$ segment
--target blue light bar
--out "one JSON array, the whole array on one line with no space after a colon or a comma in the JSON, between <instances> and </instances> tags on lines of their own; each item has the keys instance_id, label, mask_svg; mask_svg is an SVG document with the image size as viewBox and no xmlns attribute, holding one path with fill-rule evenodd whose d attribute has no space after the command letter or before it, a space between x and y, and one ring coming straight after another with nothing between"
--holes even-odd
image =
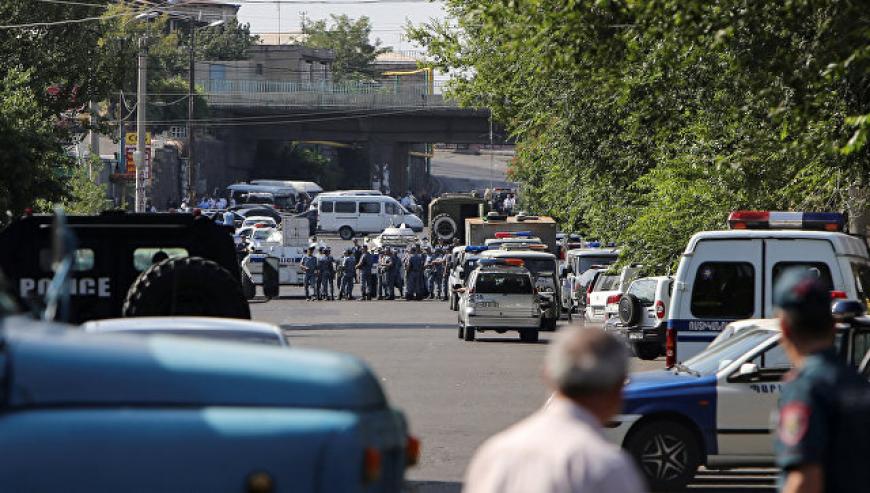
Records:
<instances>
[{"instance_id":1,"label":"blue light bar","mask_svg":"<svg viewBox=\"0 0 870 493\"><path fill-rule=\"evenodd\" d=\"M601 243L597 241L587 242L587 247L592 248L599 248L601 245Z\"/></svg>"},{"instance_id":2,"label":"blue light bar","mask_svg":"<svg viewBox=\"0 0 870 493\"><path fill-rule=\"evenodd\" d=\"M845 217L842 213L822 212L803 212L802 225L803 229L819 229L829 231L843 231L845 226Z\"/></svg>"},{"instance_id":3,"label":"blue light bar","mask_svg":"<svg viewBox=\"0 0 870 493\"><path fill-rule=\"evenodd\" d=\"M489 247L484 245L470 245L465 247L465 251L474 253L475 252L481 252L485 251L489 249Z\"/></svg>"},{"instance_id":4,"label":"blue light bar","mask_svg":"<svg viewBox=\"0 0 870 493\"><path fill-rule=\"evenodd\" d=\"M532 235L531 231L518 231L520 232L515 232L514 231L513 236L518 237L531 237Z\"/></svg>"}]
</instances>

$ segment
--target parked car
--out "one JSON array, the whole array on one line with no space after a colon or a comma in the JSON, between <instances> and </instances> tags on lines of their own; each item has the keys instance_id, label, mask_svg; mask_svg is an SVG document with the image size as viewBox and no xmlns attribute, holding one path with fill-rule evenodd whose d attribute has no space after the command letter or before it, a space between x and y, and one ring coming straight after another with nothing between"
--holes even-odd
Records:
<instances>
[{"instance_id":1,"label":"parked car","mask_svg":"<svg viewBox=\"0 0 870 493\"><path fill-rule=\"evenodd\" d=\"M200 317L133 317L129 318L108 319L88 322L81 326L84 331L92 333L111 334L164 335L199 338L208 340L229 341L277 346L289 346L279 327L272 324L235 319Z\"/></svg>"},{"instance_id":2,"label":"parked car","mask_svg":"<svg viewBox=\"0 0 870 493\"><path fill-rule=\"evenodd\" d=\"M596 280L592 290L587 297L587 304L585 310L585 317L587 321L599 323L604 323L608 317L608 311L611 315L616 313L619 300L631 282L638 276L639 270L638 266L626 266L617 274L606 273L599 276Z\"/></svg>"},{"instance_id":3,"label":"parked car","mask_svg":"<svg viewBox=\"0 0 870 493\"><path fill-rule=\"evenodd\" d=\"M667 325L667 311L670 305L670 296L673 280L667 276L637 278L619 299L617 316L608 318L604 329L625 339L637 357L644 360L651 360L665 354L665 333Z\"/></svg>"}]
</instances>

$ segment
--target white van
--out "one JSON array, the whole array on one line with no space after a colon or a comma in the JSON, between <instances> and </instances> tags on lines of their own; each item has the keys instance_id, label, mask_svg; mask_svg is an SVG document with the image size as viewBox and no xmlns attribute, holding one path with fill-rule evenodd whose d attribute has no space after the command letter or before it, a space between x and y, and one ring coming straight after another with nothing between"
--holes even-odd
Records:
<instances>
[{"instance_id":1,"label":"white van","mask_svg":"<svg viewBox=\"0 0 870 493\"><path fill-rule=\"evenodd\" d=\"M666 336L666 357L668 367L693 356L709 345L728 323L742 319L774 317L775 313L772 297L777 281L785 271L797 268L811 271L830 287L832 299L845 298L867 301L870 294L870 262L867 245L863 238L842 233L846 219L840 214L787 212L739 211L731 214L728 221L731 230L700 232L691 238L682 257L675 277Z\"/></svg>"},{"instance_id":2,"label":"white van","mask_svg":"<svg viewBox=\"0 0 870 493\"><path fill-rule=\"evenodd\" d=\"M292 210L295 206L296 202L300 200L308 200L309 198L305 191L293 187L281 185L270 185L246 183L238 183L227 186L227 192L229 197L235 200L237 204L242 204L246 202L246 198L248 194L271 194L274 201L274 207L279 210Z\"/></svg>"},{"instance_id":3,"label":"white van","mask_svg":"<svg viewBox=\"0 0 870 493\"><path fill-rule=\"evenodd\" d=\"M288 187L303 191L308 194L309 197L313 198L323 192L323 188L316 183L309 181L287 180L257 179L252 181L249 183L256 185L260 185L284 187Z\"/></svg>"},{"instance_id":4,"label":"white van","mask_svg":"<svg viewBox=\"0 0 870 493\"><path fill-rule=\"evenodd\" d=\"M366 195L344 195L329 193L319 194L316 201L318 216L318 231L330 233L337 232L342 239L348 240L358 233L379 233L389 226L397 226L404 224L415 232L422 232L423 224L420 218L410 213L393 198L388 196Z\"/></svg>"}]
</instances>

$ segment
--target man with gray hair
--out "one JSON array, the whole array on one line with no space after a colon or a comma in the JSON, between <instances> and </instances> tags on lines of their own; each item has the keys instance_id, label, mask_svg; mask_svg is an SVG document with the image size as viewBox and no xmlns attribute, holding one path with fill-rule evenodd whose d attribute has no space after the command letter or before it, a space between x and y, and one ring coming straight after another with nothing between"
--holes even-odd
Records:
<instances>
[{"instance_id":1,"label":"man with gray hair","mask_svg":"<svg viewBox=\"0 0 870 493\"><path fill-rule=\"evenodd\" d=\"M607 441L601 427L620 411L622 404L622 389L627 373L627 352L623 344L601 331L572 328L559 334L549 349L545 362L545 378L555 394L548 405L531 416L489 439L475 454L467 473L464 489L465 493L515 492L520 493L552 492L629 493L643 491L644 487L633 460L617 446Z\"/></svg>"}]
</instances>

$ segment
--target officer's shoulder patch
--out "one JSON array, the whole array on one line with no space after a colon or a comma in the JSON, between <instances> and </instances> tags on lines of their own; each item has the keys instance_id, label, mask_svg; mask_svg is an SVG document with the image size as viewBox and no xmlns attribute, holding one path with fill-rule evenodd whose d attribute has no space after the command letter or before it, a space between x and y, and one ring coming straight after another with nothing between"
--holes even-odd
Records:
<instances>
[{"instance_id":1,"label":"officer's shoulder patch","mask_svg":"<svg viewBox=\"0 0 870 493\"><path fill-rule=\"evenodd\" d=\"M781 408L779 417L778 434L779 440L787 446L795 446L801 441L807 432L811 410L808 405L802 402L793 401L786 404Z\"/></svg>"}]
</instances>

